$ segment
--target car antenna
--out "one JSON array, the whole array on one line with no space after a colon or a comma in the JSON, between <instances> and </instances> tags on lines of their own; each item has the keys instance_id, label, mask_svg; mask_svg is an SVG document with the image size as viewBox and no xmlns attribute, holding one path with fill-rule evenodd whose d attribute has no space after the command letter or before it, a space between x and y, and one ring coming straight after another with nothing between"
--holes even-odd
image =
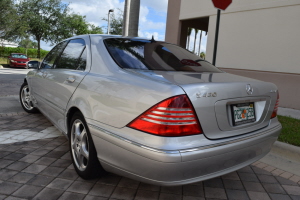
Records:
<instances>
[{"instance_id":1,"label":"car antenna","mask_svg":"<svg viewBox=\"0 0 300 200\"><path fill-rule=\"evenodd\" d=\"M154 36L152 34L152 38L151 41L150 39L151 43L156 42L154 39Z\"/></svg>"}]
</instances>

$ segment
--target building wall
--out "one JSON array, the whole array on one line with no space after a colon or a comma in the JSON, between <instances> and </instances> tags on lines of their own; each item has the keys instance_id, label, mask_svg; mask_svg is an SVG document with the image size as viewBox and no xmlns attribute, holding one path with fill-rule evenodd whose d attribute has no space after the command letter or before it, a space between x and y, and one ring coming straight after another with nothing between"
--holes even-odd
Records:
<instances>
[{"instance_id":1,"label":"building wall","mask_svg":"<svg viewBox=\"0 0 300 200\"><path fill-rule=\"evenodd\" d=\"M7 47L18 47L18 44L16 43L4 40L0 40L0 46Z\"/></svg>"},{"instance_id":2,"label":"building wall","mask_svg":"<svg viewBox=\"0 0 300 200\"><path fill-rule=\"evenodd\" d=\"M300 43L299 35L300 37L300 5L294 5L292 6L288 6L239 12L221 14L219 38L216 66L220 67L231 68L255 70L259 70L276 72L295 73L300 74L300 63L299 61ZM207 60L211 61L213 53L215 27L216 25L216 15L210 16L207 46Z\"/></svg>"},{"instance_id":3,"label":"building wall","mask_svg":"<svg viewBox=\"0 0 300 200\"><path fill-rule=\"evenodd\" d=\"M236 74L261 80L275 83L278 87L280 94L280 106L291 108L300 109L300 104L298 100L300 97L300 63L298 58L300 50L300 0L239 0L233 2L221 15L219 39L216 66L221 68L230 73ZM211 0L181 0L179 18L178 22L182 24L186 21L209 16L208 36L206 58L208 61L212 61L216 21L217 10L213 5ZM170 20L168 17L167 26L166 39L169 38L168 29L172 30L172 26L168 26ZM171 37L180 38L180 32L173 32ZM169 6L168 12L174 8ZM171 42L175 43L175 39ZM183 41L179 41L178 44Z\"/></svg>"},{"instance_id":4,"label":"building wall","mask_svg":"<svg viewBox=\"0 0 300 200\"><path fill-rule=\"evenodd\" d=\"M240 0L234 2L224 11L222 11L221 18L219 40L216 66L221 67L269 71L291 73L300 73L300 68L297 56L300 51L300 42L299 38L300 32L300 0ZM217 11L211 0L182 0L180 7L180 13L179 20L188 20L208 16L210 16L209 23L207 50L206 60L212 61L214 41L214 37L216 22L216 15Z\"/></svg>"},{"instance_id":5,"label":"building wall","mask_svg":"<svg viewBox=\"0 0 300 200\"><path fill-rule=\"evenodd\" d=\"M282 73L270 72L262 71L242 70L236 69L220 68L220 69L229 73L252 78L268 82L271 82L276 84L278 88L280 97L279 104L280 107L283 107L296 109L300 110L300 105L299 101L300 97L300 87L298 87L300 83L300 74L292 74Z\"/></svg>"},{"instance_id":6,"label":"building wall","mask_svg":"<svg viewBox=\"0 0 300 200\"><path fill-rule=\"evenodd\" d=\"M180 20L184 20L189 19L202 17L207 16L216 15L217 11L213 4L211 0L181 0L180 13ZM294 5L298 5L300 4L299 0L240 0L236 1L233 1L231 5L226 9L225 13L238 12L250 10L264 9L267 8L278 7ZM174 0L169 0L170 3Z\"/></svg>"}]
</instances>

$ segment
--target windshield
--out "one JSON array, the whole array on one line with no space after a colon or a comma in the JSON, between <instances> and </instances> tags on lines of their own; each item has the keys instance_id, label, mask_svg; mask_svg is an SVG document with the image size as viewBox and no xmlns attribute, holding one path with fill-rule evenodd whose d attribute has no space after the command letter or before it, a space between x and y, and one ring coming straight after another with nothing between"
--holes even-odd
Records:
<instances>
[{"instance_id":1,"label":"windshield","mask_svg":"<svg viewBox=\"0 0 300 200\"><path fill-rule=\"evenodd\" d=\"M12 58L18 58L27 59L27 56L23 54L12 54Z\"/></svg>"},{"instance_id":2,"label":"windshield","mask_svg":"<svg viewBox=\"0 0 300 200\"><path fill-rule=\"evenodd\" d=\"M204 72L214 73L217 72L223 72L208 62L204 60L198 56L181 47L168 43L148 40L136 39L111 38L109 39L105 39L104 42L109 52L113 58L121 68L125 68L147 70L174 71Z\"/></svg>"}]
</instances>

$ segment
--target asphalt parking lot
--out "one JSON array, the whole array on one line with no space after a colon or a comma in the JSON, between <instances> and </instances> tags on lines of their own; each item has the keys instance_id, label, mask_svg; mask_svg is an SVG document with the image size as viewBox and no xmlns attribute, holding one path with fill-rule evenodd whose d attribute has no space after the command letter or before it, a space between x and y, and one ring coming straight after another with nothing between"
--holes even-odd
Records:
<instances>
[{"instance_id":1,"label":"asphalt parking lot","mask_svg":"<svg viewBox=\"0 0 300 200\"><path fill-rule=\"evenodd\" d=\"M19 109L17 94L22 76L14 78L13 82L11 77L27 71L8 69L0 69L0 82L0 88L6 88L0 90L0 183L0 199L41 199L45 200L52 199L102 199L143 199L150 200L154 199L167 200L237 199L238 200L248 199L259 200L269 200L267 199L282 200L289 199L296 200L300 199L300 177L291 173L260 161L235 172L216 178L198 183L175 187L163 187L146 184L123 177L109 173L102 177L87 181L80 178L76 173L72 165L68 145L67 139L59 133L43 115L39 114L28 114ZM6 82L1 76L5 73Z\"/></svg>"}]
</instances>

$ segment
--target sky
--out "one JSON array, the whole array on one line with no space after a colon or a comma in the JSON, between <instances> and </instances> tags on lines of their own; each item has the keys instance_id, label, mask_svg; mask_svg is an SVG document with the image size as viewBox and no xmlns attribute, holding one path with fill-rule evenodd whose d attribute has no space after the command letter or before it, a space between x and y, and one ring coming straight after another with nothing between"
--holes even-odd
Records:
<instances>
[{"instance_id":1,"label":"sky","mask_svg":"<svg viewBox=\"0 0 300 200\"><path fill-rule=\"evenodd\" d=\"M167 12L168 0L141 0L140 11L139 26L139 30L138 35L141 37L151 38L152 34L156 40L165 40L165 34L166 20ZM114 9L114 14L116 15L120 14L118 9L124 10L124 0L69 0L70 4L69 7L76 13L87 16L86 17L87 22L91 23L98 26L103 27L104 33L107 29L107 21L102 20L102 18L107 18L109 8L110 9ZM44 42L41 43L41 48L47 50L53 48Z\"/></svg>"},{"instance_id":2,"label":"sky","mask_svg":"<svg viewBox=\"0 0 300 200\"><path fill-rule=\"evenodd\" d=\"M168 0L140 0L141 5L140 6L139 29L138 33L139 37L152 38L152 34L156 40L165 41L165 36L166 24L167 12ZM102 18L107 18L109 8L110 9L114 9L114 14L117 16L119 13L119 9L123 11L124 9L124 0L69 0L69 6L73 12L86 16L86 21L93 24L97 26L103 27L104 33L107 29L107 21L102 20ZM190 46L189 50L193 51L194 34L196 32L192 31L190 42ZM52 47L48 44L44 42L41 42L41 48L47 50L51 50ZM206 36L202 38L201 51L205 51L206 43ZM198 52L199 42L197 42L196 49ZM198 41L200 36L200 31L197 36L197 41Z\"/></svg>"}]
</instances>

